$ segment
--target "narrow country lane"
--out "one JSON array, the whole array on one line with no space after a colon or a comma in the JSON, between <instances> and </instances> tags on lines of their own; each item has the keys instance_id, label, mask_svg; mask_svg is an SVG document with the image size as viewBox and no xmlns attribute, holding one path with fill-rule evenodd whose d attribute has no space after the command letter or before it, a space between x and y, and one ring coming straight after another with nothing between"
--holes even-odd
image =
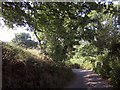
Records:
<instances>
[{"instance_id":1,"label":"narrow country lane","mask_svg":"<svg viewBox=\"0 0 120 90\"><path fill-rule=\"evenodd\" d=\"M103 79L97 74L96 74L93 72L89 70L74 69L72 69L72 70L75 75L74 79L65 86L65 88L84 88L88 90L95 88L106 88L108 90L108 89L111 90L112 88L111 89L112 86L107 83L108 82Z\"/></svg>"}]
</instances>

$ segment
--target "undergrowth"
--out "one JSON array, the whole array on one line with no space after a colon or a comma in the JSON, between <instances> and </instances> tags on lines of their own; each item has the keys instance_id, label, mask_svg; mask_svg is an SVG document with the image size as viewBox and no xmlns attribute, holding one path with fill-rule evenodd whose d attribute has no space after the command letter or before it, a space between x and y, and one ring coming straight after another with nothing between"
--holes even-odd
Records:
<instances>
[{"instance_id":1,"label":"undergrowth","mask_svg":"<svg viewBox=\"0 0 120 90\"><path fill-rule=\"evenodd\" d=\"M68 67L63 63L57 63L53 61L46 56L42 56L42 58L38 57L38 56L27 51L19 47L14 47L10 45L6 44L4 44L2 48L2 77L3 75L2 79L3 83L2 81L3 88L60 88L64 87L64 86L73 76L73 75L70 68ZM43 59L45 60L42 60Z\"/></svg>"}]
</instances>

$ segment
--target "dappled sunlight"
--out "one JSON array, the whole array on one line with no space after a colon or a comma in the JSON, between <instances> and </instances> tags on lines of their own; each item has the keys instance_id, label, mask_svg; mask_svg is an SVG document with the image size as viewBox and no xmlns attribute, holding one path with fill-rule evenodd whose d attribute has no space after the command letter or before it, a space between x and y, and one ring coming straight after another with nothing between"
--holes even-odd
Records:
<instances>
[{"instance_id":1,"label":"dappled sunlight","mask_svg":"<svg viewBox=\"0 0 120 90\"><path fill-rule=\"evenodd\" d=\"M93 77L93 78L90 77L89 78L85 78L85 80L86 82L92 82L97 80L97 81L102 81L102 79L98 77L98 78L95 78ZM94 78L94 79L93 78Z\"/></svg>"},{"instance_id":2,"label":"dappled sunlight","mask_svg":"<svg viewBox=\"0 0 120 90\"><path fill-rule=\"evenodd\" d=\"M73 71L80 72L84 72L85 73L86 72L87 74L87 70L83 70L79 69L80 70L76 69L72 69Z\"/></svg>"},{"instance_id":3,"label":"dappled sunlight","mask_svg":"<svg viewBox=\"0 0 120 90\"><path fill-rule=\"evenodd\" d=\"M84 83L89 87L98 87L96 88L100 87L101 88L110 87L112 86L108 84L107 81L106 81L99 76L99 75L92 72L87 71L89 72L87 74L83 76L84 78Z\"/></svg>"},{"instance_id":4,"label":"dappled sunlight","mask_svg":"<svg viewBox=\"0 0 120 90\"><path fill-rule=\"evenodd\" d=\"M42 51L40 49L36 49L32 48L34 49L26 48L28 49L23 49L28 52L29 52L35 56L37 58L39 59L37 60L42 60L48 62L53 62L53 60L48 56L40 52Z\"/></svg>"},{"instance_id":5,"label":"dappled sunlight","mask_svg":"<svg viewBox=\"0 0 120 90\"><path fill-rule=\"evenodd\" d=\"M2 11L2 16L0 16L0 40L4 41L2 61L3 61L3 67L4 71L3 72L5 76L3 81L6 86L4 87L47 87L57 87L64 86L66 82L72 79L74 73L75 77L71 83L69 87L79 88L100 87L112 87L112 86L120 88L120 11L120 5L116 4L113 0L101 1L103 0L98 0L94 2L87 2L86 0L83 2L78 2L74 3L70 1L71 2L38 2L38 0L35 2L2 2L0 8ZM11 75L11 67L15 74ZM110 83L108 84L108 80ZM111 86L109 84L113 84Z\"/></svg>"},{"instance_id":6,"label":"dappled sunlight","mask_svg":"<svg viewBox=\"0 0 120 90\"><path fill-rule=\"evenodd\" d=\"M83 77L87 78L98 77L100 75L96 74L88 73L90 74Z\"/></svg>"},{"instance_id":7,"label":"dappled sunlight","mask_svg":"<svg viewBox=\"0 0 120 90\"><path fill-rule=\"evenodd\" d=\"M85 83L89 86L87 87L92 87L101 88L110 87L108 86L104 83L98 81L96 82L89 82Z\"/></svg>"},{"instance_id":8,"label":"dappled sunlight","mask_svg":"<svg viewBox=\"0 0 120 90\"><path fill-rule=\"evenodd\" d=\"M82 70L80 71L78 72L84 72L88 73L88 70Z\"/></svg>"},{"instance_id":9,"label":"dappled sunlight","mask_svg":"<svg viewBox=\"0 0 120 90\"><path fill-rule=\"evenodd\" d=\"M103 79L97 74L89 70L74 69L72 69L72 70L75 75L75 79L69 83L71 84L66 87L71 87L72 88L76 87L76 86L80 88L111 88L112 86L108 84L108 82ZM78 84L80 86L77 86Z\"/></svg>"}]
</instances>

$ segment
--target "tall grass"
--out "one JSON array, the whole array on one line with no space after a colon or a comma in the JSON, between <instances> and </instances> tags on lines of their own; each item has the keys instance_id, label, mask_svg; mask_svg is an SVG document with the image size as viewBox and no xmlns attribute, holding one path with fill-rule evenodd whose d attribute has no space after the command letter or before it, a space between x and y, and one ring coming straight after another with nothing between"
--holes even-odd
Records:
<instances>
[{"instance_id":1,"label":"tall grass","mask_svg":"<svg viewBox=\"0 0 120 90\"><path fill-rule=\"evenodd\" d=\"M18 47L12 46L7 44L3 45L3 50L2 55L3 53L2 60L2 72L3 76L2 80L3 82L2 87L5 88L60 88L60 87L62 88L66 83L67 82L72 78L72 73L71 69L66 66L65 65L61 63L57 63L49 59L49 57L39 54L36 50L29 50L31 49L26 50L21 48L22 47Z\"/></svg>"}]
</instances>

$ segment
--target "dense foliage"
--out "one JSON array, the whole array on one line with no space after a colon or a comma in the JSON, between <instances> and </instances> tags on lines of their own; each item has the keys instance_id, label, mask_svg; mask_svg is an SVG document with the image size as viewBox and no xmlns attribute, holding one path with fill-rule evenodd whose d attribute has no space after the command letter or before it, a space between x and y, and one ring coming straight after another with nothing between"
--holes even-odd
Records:
<instances>
[{"instance_id":1,"label":"dense foliage","mask_svg":"<svg viewBox=\"0 0 120 90\"><path fill-rule=\"evenodd\" d=\"M15 38L13 38L12 42L17 45L22 46L26 48L34 48L32 47L36 48L38 45L38 43L31 39L31 35L30 37L29 33L17 33L15 36Z\"/></svg>"},{"instance_id":2,"label":"dense foliage","mask_svg":"<svg viewBox=\"0 0 120 90\"><path fill-rule=\"evenodd\" d=\"M31 2L33 3L25 2L3 2L2 5L3 17L7 25L8 25L13 28L14 24L24 26L27 24L29 25L29 29L34 31L34 33L38 39L40 43L41 48L43 48L46 54L47 54L54 60L59 61L68 60L72 58L73 56L73 59L77 59L80 63L81 67L83 64L84 68L89 65L88 69L89 68L91 68L102 75L103 77L110 78L110 79L115 86L119 86L120 84L120 79L119 75L120 67L120 10L120 6L119 5L115 5L111 2L107 4L106 3L98 2L99 3L93 2L80 2L76 4L75 4L71 2L59 2L55 3L51 2L43 2L45 3L39 2ZM87 44L83 45L81 44L80 40L85 41L81 43L89 42ZM20 18L15 18L18 17Z\"/></svg>"},{"instance_id":3,"label":"dense foliage","mask_svg":"<svg viewBox=\"0 0 120 90\"><path fill-rule=\"evenodd\" d=\"M63 60L68 59L75 53L71 52L74 50L73 46L79 44L79 40L84 39L89 39L90 42L92 38L93 39L92 35L89 35L93 32L85 32L84 30L85 26L92 22L96 21L95 20L90 18L88 15L92 10L95 10L99 13L104 8L104 4L99 4L101 3L96 4L95 2L91 3L81 3L75 4L71 2L65 3L57 2L59 3L47 3L35 2L31 3L27 2L6 2L2 4L3 16L7 25L8 25L13 28L13 24L26 26L24 25L28 24L30 28L29 29L33 30L36 36L41 44L41 48L42 46L44 48L46 53L51 56L54 60L58 59L62 61ZM15 18L18 17L20 18Z\"/></svg>"}]
</instances>

